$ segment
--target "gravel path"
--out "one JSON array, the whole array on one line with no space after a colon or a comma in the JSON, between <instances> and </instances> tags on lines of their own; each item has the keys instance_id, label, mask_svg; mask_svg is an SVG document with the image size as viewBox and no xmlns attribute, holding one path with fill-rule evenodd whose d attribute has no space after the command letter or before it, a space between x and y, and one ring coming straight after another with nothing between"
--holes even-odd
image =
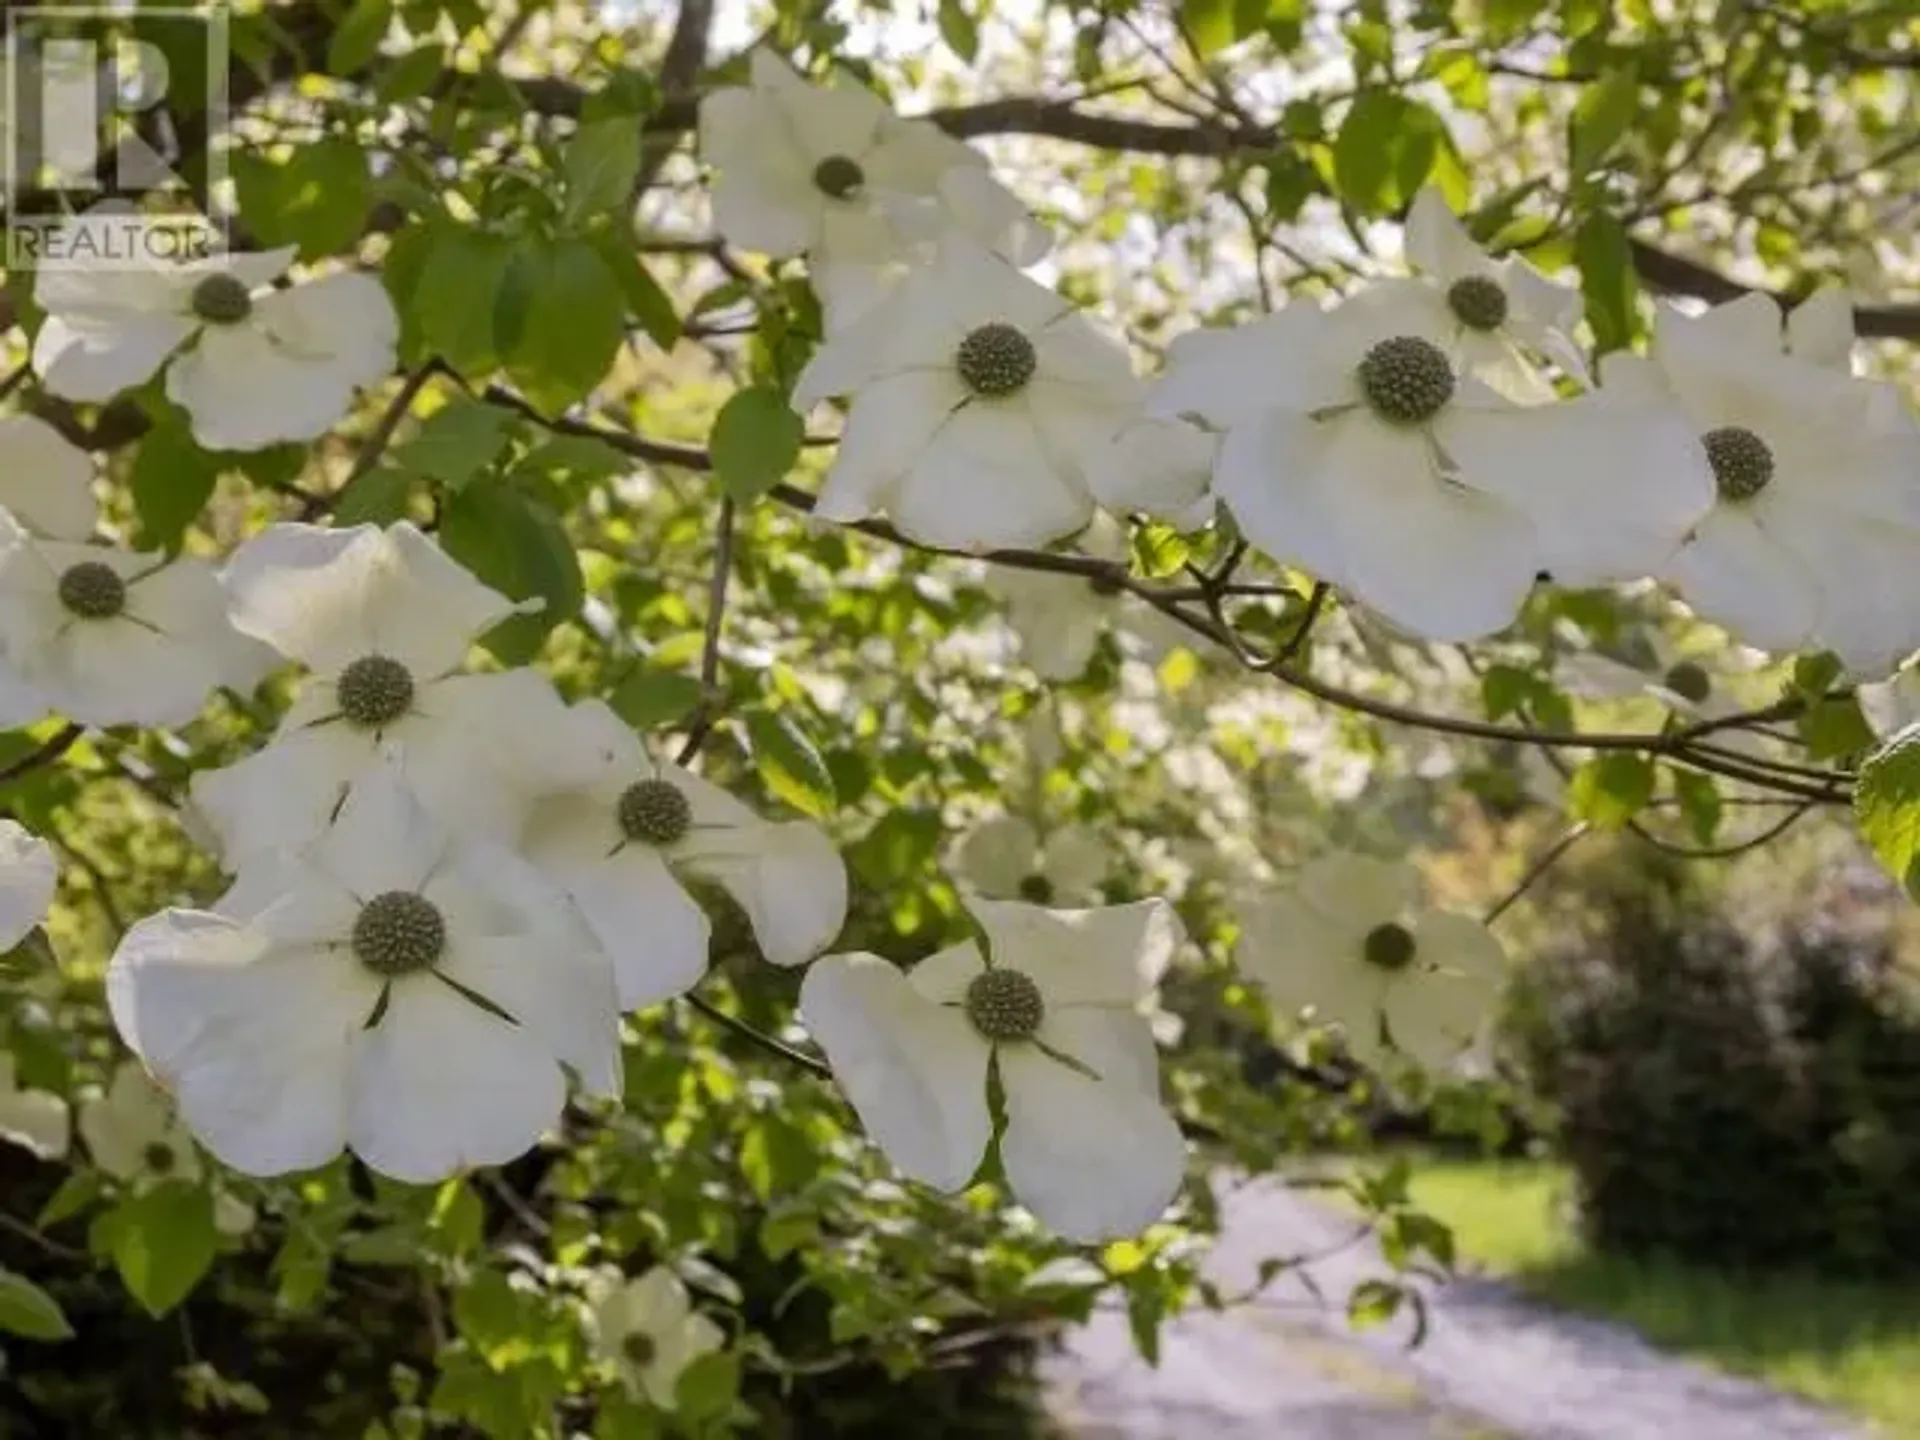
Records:
<instances>
[{"instance_id":1,"label":"gravel path","mask_svg":"<svg viewBox=\"0 0 1920 1440\"><path fill-rule=\"evenodd\" d=\"M1495 1282L1467 1278L1428 1288L1430 1328L1421 1348L1405 1350L1411 1318L1356 1336L1344 1322L1344 1298L1357 1280L1390 1272L1374 1248L1358 1244L1306 1267L1325 1304L1294 1274L1277 1281L1260 1304L1223 1315L1195 1314L1169 1325L1158 1371L1134 1356L1124 1317L1107 1313L1073 1336L1068 1351L1050 1363L1048 1383L1052 1410L1072 1440L1867 1440L1870 1429L1815 1405L1656 1351L1624 1327L1549 1311ZM1245 1188L1225 1204L1223 1238L1210 1263L1211 1276L1229 1290L1250 1285L1261 1258L1331 1250L1353 1223L1321 1204L1265 1183Z\"/></svg>"}]
</instances>

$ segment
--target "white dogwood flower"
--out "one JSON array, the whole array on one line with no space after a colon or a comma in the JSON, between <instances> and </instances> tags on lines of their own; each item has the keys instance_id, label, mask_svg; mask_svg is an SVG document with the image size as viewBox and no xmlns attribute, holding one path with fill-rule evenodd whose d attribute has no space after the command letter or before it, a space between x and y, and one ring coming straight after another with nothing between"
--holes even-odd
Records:
<instances>
[{"instance_id":1,"label":"white dogwood flower","mask_svg":"<svg viewBox=\"0 0 1920 1440\"><path fill-rule=\"evenodd\" d=\"M96 1165L117 1179L139 1186L166 1179L196 1180L202 1171L190 1130L176 1118L172 1101L137 1062L125 1062L115 1072L104 1094L81 1101L76 1125Z\"/></svg>"},{"instance_id":2,"label":"white dogwood flower","mask_svg":"<svg viewBox=\"0 0 1920 1440\"><path fill-rule=\"evenodd\" d=\"M713 1321L693 1308L686 1286L671 1270L658 1266L643 1275L617 1284L600 1283L591 1290L590 1329L596 1349L610 1362L632 1395L644 1398L663 1411L676 1409L679 1378L694 1361L725 1346L725 1332Z\"/></svg>"},{"instance_id":3,"label":"white dogwood flower","mask_svg":"<svg viewBox=\"0 0 1920 1440\"><path fill-rule=\"evenodd\" d=\"M274 883L254 883L240 914L169 909L129 929L108 965L107 1000L120 1035L175 1098L185 1122L214 1155L243 1174L274 1175L320 1166L348 1147L380 1173L416 1183L434 1182L464 1167L504 1163L528 1149L558 1121L567 1094L566 1065L591 1092L617 1098L621 1089L618 1014L610 965L569 903L505 848L454 837L427 816L394 768L382 768L355 784L334 823L312 850L267 861Z\"/></svg>"},{"instance_id":4,"label":"white dogwood flower","mask_svg":"<svg viewBox=\"0 0 1920 1440\"><path fill-rule=\"evenodd\" d=\"M214 688L224 683L237 647L216 575L206 563L192 557L175 558L30 536L9 515L0 514L0 697L0 715L8 725L26 723L54 712L88 725L178 725L195 717Z\"/></svg>"},{"instance_id":5,"label":"white dogwood flower","mask_svg":"<svg viewBox=\"0 0 1920 1440\"><path fill-rule=\"evenodd\" d=\"M801 1014L875 1143L905 1175L947 1191L969 1184L994 1136L987 1096L989 1068L996 1068L1005 1099L1006 1124L998 1148L1013 1197L1069 1240L1094 1241L1135 1234L1160 1216L1185 1174L1185 1145L1178 1127L1161 1103L1156 1052L1143 1007L1180 940L1178 920L1162 900L1101 909L1057 911L981 900L971 906L987 949L970 941L945 949L906 971L867 953L829 956L812 966L801 989Z\"/></svg>"},{"instance_id":6,"label":"white dogwood flower","mask_svg":"<svg viewBox=\"0 0 1920 1440\"><path fill-rule=\"evenodd\" d=\"M48 844L11 819L0 818L0 954L13 950L45 919L54 899L58 883L58 866Z\"/></svg>"},{"instance_id":7,"label":"white dogwood flower","mask_svg":"<svg viewBox=\"0 0 1920 1440\"><path fill-rule=\"evenodd\" d=\"M1712 499L1712 479L1677 410L1658 396L1584 397L1543 406L1519 406L1458 369L1446 350L1454 328L1422 280L1387 281L1329 310L1300 302L1236 332L1197 332L1176 339L1150 405L1155 413L1189 414L1225 433L1215 471L1215 490L1254 545L1345 589L1407 633L1445 642L1481 638L1509 625L1540 573L1573 587L1638 577L1661 568Z\"/></svg>"},{"instance_id":8,"label":"white dogwood flower","mask_svg":"<svg viewBox=\"0 0 1920 1440\"><path fill-rule=\"evenodd\" d=\"M1920 664L1908 663L1886 680L1859 685L1856 694L1863 716L1876 735L1883 740L1888 740L1920 721Z\"/></svg>"},{"instance_id":9,"label":"white dogwood flower","mask_svg":"<svg viewBox=\"0 0 1920 1440\"><path fill-rule=\"evenodd\" d=\"M1843 295L1816 296L1783 320L1775 300L1757 293L1691 318L1665 307L1658 317L1650 360L1609 356L1602 369L1603 389L1643 388L1664 382L1678 397L1711 464L1719 498L1665 572L1694 611L1766 651L1829 648L1859 677L1884 677L1920 644L1920 434L1883 385L1852 378L1846 367L1852 320Z\"/></svg>"},{"instance_id":10,"label":"white dogwood flower","mask_svg":"<svg viewBox=\"0 0 1920 1440\"><path fill-rule=\"evenodd\" d=\"M762 46L750 56L750 84L711 91L699 107L700 152L718 173L710 191L716 229L730 244L776 256L806 255L830 314L857 301L852 289L946 232L965 233L1023 268L1039 260L1050 246L1050 239L1019 202L993 178L985 156L925 121L901 118L873 93L855 84L811 85L777 54Z\"/></svg>"},{"instance_id":11,"label":"white dogwood flower","mask_svg":"<svg viewBox=\"0 0 1920 1440\"><path fill-rule=\"evenodd\" d=\"M320 834L352 780L395 749L410 784L433 813L458 827L497 832L515 764L529 737L564 718L565 707L545 680L530 670L460 674L473 639L517 608L450 559L411 523L384 529L370 525L341 529L278 524L240 546L223 574L234 627L308 667L312 674L269 745L232 766L195 776L192 799L219 836L228 861L241 864L254 853L299 847Z\"/></svg>"},{"instance_id":12,"label":"white dogwood flower","mask_svg":"<svg viewBox=\"0 0 1920 1440\"><path fill-rule=\"evenodd\" d=\"M219 256L182 263L107 255L97 267L68 263L38 270L34 298L48 313L33 346L32 365L48 392L73 400L102 402L144 382L165 364L167 397L188 411L196 441L212 450L254 450L285 441L308 441L330 430L348 411L356 391L379 380L392 370L399 325L391 302L377 278L346 272L280 289L268 288L292 264L296 248ZM102 223L95 217L79 217L74 226Z\"/></svg>"},{"instance_id":13,"label":"white dogwood flower","mask_svg":"<svg viewBox=\"0 0 1920 1440\"><path fill-rule=\"evenodd\" d=\"M1243 973L1263 987L1276 1009L1292 1013L1311 1008L1315 1022L1338 1024L1354 1056L1371 1062L1383 1056L1382 1021L1393 1048L1425 1067L1438 1068L1459 1056L1475 1039L1493 1005L1505 965L1505 954L1489 930L1475 918L1422 907L1419 876L1409 865L1338 854L1308 863L1282 889L1242 903L1238 913L1242 933L1235 960Z\"/></svg>"},{"instance_id":14,"label":"white dogwood flower","mask_svg":"<svg viewBox=\"0 0 1920 1440\"><path fill-rule=\"evenodd\" d=\"M1533 357L1547 357L1576 379L1586 380L1584 360L1570 337L1583 312L1579 290L1552 283L1518 255L1495 260L1477 247L1436 187L1428 186L1417 196L1407 215L1404 237L1406 259L1433 283L1427 297L1451 337L1445 348L1461 368L1516 402L1536 404L1554 400L1555 392Z\"/></svg>"},{"instance_id":15,"label":"white dogwood flower","mask_svg":"<svg viewBox=\"0 0 1920 1440\"><path fill-rule=\"evenodd\" d=\"M0 1051L0 1140L22 1147L42 1159L57 1159L67 1154L71 1139L71 1118L67 1101L53 1092L19 1088L15 1056Z\"/></svg>"},{"instance_id":16,"label":"white dogwood flower","mask_svg":"<svg viewBox=\"0 0 1920 1440\"><path fill-rule=\"evenodd\" d=\"M792 404L803 413L830 396L853 397L838 449L813 512L819 518L850 522L884 511L901 531L920 543L970 551L1041 545L1081 529L1093 513L1098 475L1089 458L1137 412L1138 387L1125 352L1082 317L1067 300L973 243L949 239L929 266L914 273L863 316L817 350L795 385Z\"/></svg>"},{"instance_id":17,"label":"white dogwood flower","mask_svg":"<svg viewBox=\"0 0 1920 1440\"><path fill-rule=\"evenodd\" d=\"M1043 837L1030 822L1016 815L1000 815L981 822L963 834L954 849L953 869L969 890L993 900L1023 900L1038 904L1098 902L1099 887L1111 867L1113 852L1094 827L1077 824L1061 826Z\"/></svg>"},{"instance_id":18,"label":"white dogwood flower","mask_svg":"<svg viewBox=\"0 0 1920 1440\"><path fill-rule=\"evenodd\" d=\"M45 422L29 415L0 416L0 508L12 516L22 530L39 537L81 543L92 537L99 509L93 491L94 466L90 456Z\"/></svg>"},{"instance_id":19,"label":"white dogwood flower","mask_svg":"<svg viewBox=\"0 0 1920 1440\"><path fill-rule=\"evenodd\" d=\"M690 989L707 968L709 918L682 886L682 876L716 883L741 906L764 956L783 967L803 964L831 942L845 921L848 893L845 866L830 839L811 823L766 821L737 799L683 768L652 758L637 735L603 702L592 700L576 705L529 740L522 783L526 798L509 833L516 849L575 900L613 961L622 1009L654 1004Z\"/></svg>"}]
</instances>

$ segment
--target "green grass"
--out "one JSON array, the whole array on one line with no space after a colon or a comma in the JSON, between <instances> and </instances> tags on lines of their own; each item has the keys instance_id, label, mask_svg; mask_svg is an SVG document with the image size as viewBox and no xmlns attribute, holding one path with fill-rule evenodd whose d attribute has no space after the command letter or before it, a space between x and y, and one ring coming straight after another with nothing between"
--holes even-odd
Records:
<instances>
[{"instance_id":1,"label":"green grass","mask_svg":"<svg viewBox=\"0 0 1920 1440\"><path fill-rule=\"evenodd\" d=\"M1540 1162L1455 1162L1423 1158L1415 1164L1412 1192L1415 1203L1454 1229L1461 1269L1507 1277L1529 1293L1565 1309L1625 1322L1661 1349L1689 1355L1875 1420L1896 1436L1920 1435L1920 1287L1802 1278L1740 1280L1663 1264L1629 1262L1596 1255L1585 1248L1565 1217L1565 1170Z\"/></svg>"}]
</instances>

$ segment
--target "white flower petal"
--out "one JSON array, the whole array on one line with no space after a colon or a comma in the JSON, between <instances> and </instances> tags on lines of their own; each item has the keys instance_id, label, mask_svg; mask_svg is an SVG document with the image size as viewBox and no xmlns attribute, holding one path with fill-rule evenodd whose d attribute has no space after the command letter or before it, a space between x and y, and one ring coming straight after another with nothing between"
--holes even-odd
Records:
<instances>
[{"instance_id":1,"label":"white flower petal","mask_svg":"<svg viewBox=\"0 0 1920 1440\"><path fill-rule=\"evenodd\" d=\"M369 1167L390 1177L414 1183L433 1183L465 1168L507 1163L529 1150L559 1121L567 1097L564 1075L537 1032L497 1018L432 975L422 975L392 984L386 1013L361 1039L349 1086L349 1144Z\"/></svg>"},{"instance_id":2,"label":"white flower petal","mask_svg":"<svg viewBox=\"0 0 1920 1440\"><path fill-rule=\"evenodd\" d=\"M893 964L870 954L829 955L808 969L800 994L801 1019L822 1049L871 1138L902 1173L945 1191L962 1188L977 1170L993 1132L985 1094L990 1049L959 1009L928 1001Z\"/></svg>"},{"instance_id":3,"label":"white flower petal","mask_svg":"<svg viewBox=\"0 0 1920 1440\"><path fill-rule=\"evenodd\" d=\"M92 490L94 471L92 459L48 424L32 415L0 416L0 504L29 531L50 538L80 542L92 536L98 509Z\"/></svg>"},{"instance_id":4,"label":"white flower petal","mask_svg":"<svg viewBox=\"0 0 1920 1440\"><path fill-rule=\"evenodd\" d=\"M991 963L1025 972L1035 980L1049 1006L1094 1004L1130 1007L1143 1000L1163 973L1183 939L1183 930L1175 910L1162 899L1150 899L1122 905L1076 910L1052 910L1029 904L975 899L968 907L986 938Z\"/></svg>"},{"instance_id":5,"label":"white flower petal","mask_svg":"<svg viewBox=\"0 0 1920 1440\"><path fill-rule=\"evenodd\" d=\"M524 854L572 896L610 960L616 983L618 1010L627 1011L657 1004L690 990L706 972L711 928L705 912L682 888L657 850L630 842L611 855L602 847L596 856L559 854L553 842L554 832L531 832Z\"/></svg>"},{"instance_id":6,"label":"white flower petal","mask_svg":"<svg viewBox=\"0 0 1920 1440\"><path fill-rule=\"evenodd\" d=\"M1085 476L1098 502L1114 510L1139 510L1159 518L1177 519L1191 512L1206 497L1218 447L1217 438L1184 421L1147 416L1124 427L1089 459Z\"/></svg>"},{"instance_id":7,"label":"white flower petal","mask_svg":"<svg viewBox=\"0 0 1920 1440\"><path fill-rule=\"evenodd\" d=\"M893 489L935 441L937 435L965 403L966 394L951 366L940 369L912 370L880 379L859 391L850 410L837 449L813 510L821 519L858 520L886 508Z\"/></svg>"},{"instance_id":8,"label":"white flower petal","mask_svg":"<svg viewBox=\"0 0 1920 1440\"><path fill-rule=\"evenodd\" d=\"M796 821L775 823L757 822L722 834L698 830L674 847L674 856L691 873L719 884L743 910L762 952L771 963L784 966L802 965L836 939L845 921L849 888L844 861L828 836L811 823ZM668 769L665 776L685 791L691 778Z\"/></svg>"},{"instance_id":9,"label":"white flower petal","mask_svg":"<svg viewBox=\"0 0 1920 1440\"><path fill-rule=\"evenodd\" d=\"M25 1149L42 1159L51 1160L65 1156L71 1144L71 1115L66 1101L56 1094L36 1090L20 1091L8 1088L0 1092L0 1139Z\"/></svg>"},{"instance_id":10,"label":"white flower petal","mask_svg":"<svg viewBox=\"0 0 1920 1440\"><path fill-rule=\"evenodd\" d=\"M1438 187L1430 185L1422 188L1409 209L1404 228L1404 248L1407 259L1416 268L1444 283L1465 277L1486 274L1491 268L1491 262L1474 243L1461 223L1448 206Z\"/></svg>"},{"instance_id":11,"label":"white flower petal","mask_svg":"<svg viewBox=\"0 0 1920 1440\"><path fill-rule=\"evenodd\" d=\"M501 1008L540 1041L548 1053L575 1071L587 1092L617 1100L623 1091L618 1003L610 960L560 896L549 912L520 935L464 941L451 947L438 970Z\"/></svg>"},{"instance_id":12,"label":"white flower petal","mask_svg":"<svg viewBox=\"0 0 1920 1440\"><path fill-rule=\"evenodd\" d=\"M44 920L57 891L58 867L49 845L12 820L0 818L0 952L13 950Z\"/></svg>"},{"instance_id":13,"label":"white flower petal","mask_svg":"<svg viewBox=\"0 0 1920 1440\"><path fill-rule=\"evenodd\" d=\"M1768 519L1765 492L1753 504L1717 506L1697 527L1693 539L1676 555L1668 575L1689 605L1705 619L1730 629L1743 641L1758 648L1785 652L1795 650L1808 640L1819 620L1820 592L1817 580L1785 541L1786 529L1776 536Z\"/></svg>"},{"instance_id":14,"label":"white flower petal","mask_svg":"<svg viewBox=\"0 0 1920 1440\"><path fill-rule=\"evenodd\" d=\"M1070 824L1057 829L1047 838L1044 849L1044 872L1058 895L1080 897L1095 895L1110 869L1114 857L1112 848L1097 829L1088 825Z\"/></svg>"},{"instance_id":15,"label":"white flower petal","mask_svg":"<svg viewBox=\"0 0 1920 1440\"><path fill-rule=\"evenodd\" d=\"M900 531L919 543L966 551L1039 547L1084 527L1093 513L1093 501L1078 470L1062 467L1047 453L1027 408L1017 403L976 401L963 409L942 428L911 471L899 481L889 510Z\"/></svg>"},{"instance_id":16,"label":"white flower petal","mask_svg":"<svg viewBox=\"0 0 1920 1440\"><path fill-rule=\"evenodd\" d=\"M1007 1097L1007 1125L1001 1139L1001 1155L1014 1196L1052 1229L1071 1241L1094 1242L1135 1235L1160 1217L1177 1192L1185 1173L1186 1151L1178 1126L1154 1098L1130 1083L1097 1082L1029 1045L1001 1046L998 1065ZM1125 1017L1145 1031L1144 1020Z\"/></svg>"},{"instance_id":17,"label":"white flower petal","mask_svg":"<svg viewBox=\"0 0 1920 1440\"><path fill-rule=\"evenodd\" d=\"M1022 882L1035 871L1039 854L1039 838L1033 826L1021 816L1001 815L984 820L963 834L956 844L952 862L953 871L979 894L999 898L1015 898L1019 893Z\"/></svg>"},{"instance_id":18,"label":"white flower petal","mask_svg":"<svg viewBox=\"0 0 1920 1440\"><path fill-rule=\"evenodd\" d=\"M191 784L192 801L214 830L231 869L260 853L305 847L320 838L356 777L377 759L377 749L367 737L338 722L283 730L266 747L222 769L196 773Z\"/></svg>"},{"instance_id":19,"label":"white flower petal","mask_svg":"<svg viewBox=\"0 0 1920 1440\"><path fill-rule=\"evenodd\" d=\"M47 391L62 398L86 402L103 402L144 383L194 332L197 323L184 316L165 313L116 315L107 324L83 316L65 316L50 313L36 336L32 358L33 368Z\"/></svg>"},{"instance_id":20,"label":"white flower petal","mask_svg":"<svg viewBox=\"0 0 1920 1440\"><path fill-rule=\"evenodd\" d=\"M364 655L381 654L407 665L421 681L460 665L475 637L514 611L514 603L482 584L411 524L402 522L384 530L370 524L339 530L299 524L276 524L239 547L224 573L234 626L318 671L333 674Z\"/></svg>"}]
</instances>

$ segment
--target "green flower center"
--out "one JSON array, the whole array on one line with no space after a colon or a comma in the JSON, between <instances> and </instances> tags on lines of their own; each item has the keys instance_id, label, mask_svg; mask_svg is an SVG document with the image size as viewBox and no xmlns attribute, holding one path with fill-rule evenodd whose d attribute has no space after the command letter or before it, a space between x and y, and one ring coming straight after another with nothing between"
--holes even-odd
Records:
<instances>
[{"instance_id":1,"label":"green flower center","mask_svg":"<svg viewBox=\"0 0 1920 1440\"><path fill-rule=\"evenodd\" d=\"M1455 317L1468 328L1479 331L1494 331L1506 322L1509 311L1509 300L1501 284L1485 276L1470 276L1454 281L1447 291L1447 302Z\"/></svg>"},{"instance_id":2,"label":"green flower center","mask_svg":"<svg viewBox=\"0 0 1920 1440\"><path fill-rule=\"evenodd\" d=\"M1415 425L1429 421L1452 399L1456 385L1452 364L1438 347L1423 338L1399 336L1379 342L1368 351L1358 366L1359 383L1365 400L1380 417L1394 424Z\"/></svg>"},{"instance_id":3,"label":"green flower center","mask_svg":"<svg viewBox=\"0 0 1920 1440\"><path fill-rule=\"evenodd\" d=\"M1026 876L1019 883L1017 890L1021 899L1033 904L1046 905L1054 898L1055 888L1050 880L1044 874L1034 873Z\"/></svg>"},{"instance_id":4,"label":"green flower center","mask_svg":"<svg viewBox=\"0 0 1920 1440\"><path fill-rule=\"evenodd\" d=\"M652 1336L641 1332L632 1332L623 1337L621 1344L621 1350L626 1359L636 1367L644 1367L650 1365L658 1355L658 1345Z\"/></svg>"},{"instance_id":5,"label":"green flower center","mask_svg":"<svg viewBox=\"0 0 1920 1440\"><path fill-rule=\"evenodd\" d=\"M1365 961L1370 965L1389 972L1398 972L1408 967L1413 961L1416 950L1415 938L1406 927L1394 922L1390 922L1374 927L1364 938L1362 950Z\"/></svg>"},{"instance_id":6,"label":"green flower center","mask_svg":"<svg viewBox=\"0 0 1920 1440\"><path fill-rule=\"evenodd\" d=\"M112 619L122 613L126 605L127 589L124 579L108 565L95 561L83 561L70 567L61 574L57 583L57 596L63 607L74 616L88 620Z\"/></svg>"},{"instance_id":7,"label":"green flower center","mask_svg":"<svg viewBox=\"0 0 1920 1440\"><path fill-rule=\"evenodd\" d=\"M1711 693L1712 683L1709 674L1700 664L1690 661L1682 661L1672 666L1662 679L1664 687L1694 704L1704 703Z\"/></svg>"},{"instance_id":8,"label":"green flower center","mask_svg":"<svg viewBox=\"0 0 1920 1440\"><path fill-rule=\"evenodd\" d=\"M684 837L692 823L691 805L684 793L668 781L656 778L636 782L623 792L617 803L617 819L622 832L630 840L656 846L670 845Z\"/></svg>"},{"instance_id":9,"label":"green flower center","mask_svg":"<svg viewBox=\"0 0 1920 1440\"><path fill-rule=\"evenodd\" d=\"M969 985L964 1000L965 1012L977 1030L992 1042L1010 1042L1029 1040L1037 1033L1044 1016L1044 1003L1038 986L1028 975L1012 969L993 968L982 971Z\"/></svg>"},{"instance_id":10,"label":"green flower center","mask_svg":"<svg viewBox=\"0 0 1920 1440\"><path fill-rule=\"evenodd\" d=\"M213 273L200 280L193 290L190 302L193 313L210 324L231 325L245 321L252 312L253 304L248 287L234 275L226 273Z\"/></svg>"},{"instance_id":11,"label":"green flower center","mask_svg":"<svg viewBox=\"0 0 1920 1440\"><path fill-rule=\"evenodd\" d=\"M415 685L410 672L405 665L387 656L373 654L356 659L344 668L336 685L340 712L351 724L364 729L376 729L395 722L409 711L415 696Z\"/></svg>"},{"instance_id":12,"label":"green flower center","mask_svg":"<svg viewBox=\"0 0 1920 1440\"><path fill-rule=\"evenodd\" d=\"M416 892L392 891L375 896L362 907L352 929L351 942L353 953L368 969L383 977L398 977L431 968L444 952L447 937L444 918L438 908Z\"/></svg>"},{"instance_id":13,"label":"green flower center","mask_svg":"<svg viewBox=\"0 0 1920 1440\"><path fill-rule=\"evenodd\" d=\"M1763 439L1745 427L1727 426L1708 431L1702 438L1721 499L1733 502L1747 501L1760 493L1772 480L1775 467L1773 452Z\"/></svg>"},{"instance_id":14,"label":"green flower center","mask_svg":"<svg viewBox=\"0 0 1920 1440\"><path fill-rule=\"evenodd\" d=\"M168 1174L175 1168L175 1156L173 1150L165 1144L156 1141L146 1145L142 1152L143 1161L146 1169L155 1174Z\"/></svg>"},{"instance_id":15,"label":"green flower center","mask_svg":"<svg viewBox=\"0 0 1920 1440\"><path fill-rule=\"evenodd\" d=\"M1037 369L1037 352L1031 340L1019 329L1003 322L990 322L969 332L956 348L955 363L961 380L977 395L991 399L1004 398L1020 392L1033 378Z\"/></svg>"},{"instance_id":16,"label":"green flower center","mask_svg":"<svg viewBox=\"0 0 1920 1440\"><path fill-rule=\"evenodd\" d=\"M812 177L814 185L818 190L832 199L843 200L851 198L864 186L866 178L863 168L856 161L845 155L835 154L822 159L815 167Z\"/></svg>"}]
</instances>

